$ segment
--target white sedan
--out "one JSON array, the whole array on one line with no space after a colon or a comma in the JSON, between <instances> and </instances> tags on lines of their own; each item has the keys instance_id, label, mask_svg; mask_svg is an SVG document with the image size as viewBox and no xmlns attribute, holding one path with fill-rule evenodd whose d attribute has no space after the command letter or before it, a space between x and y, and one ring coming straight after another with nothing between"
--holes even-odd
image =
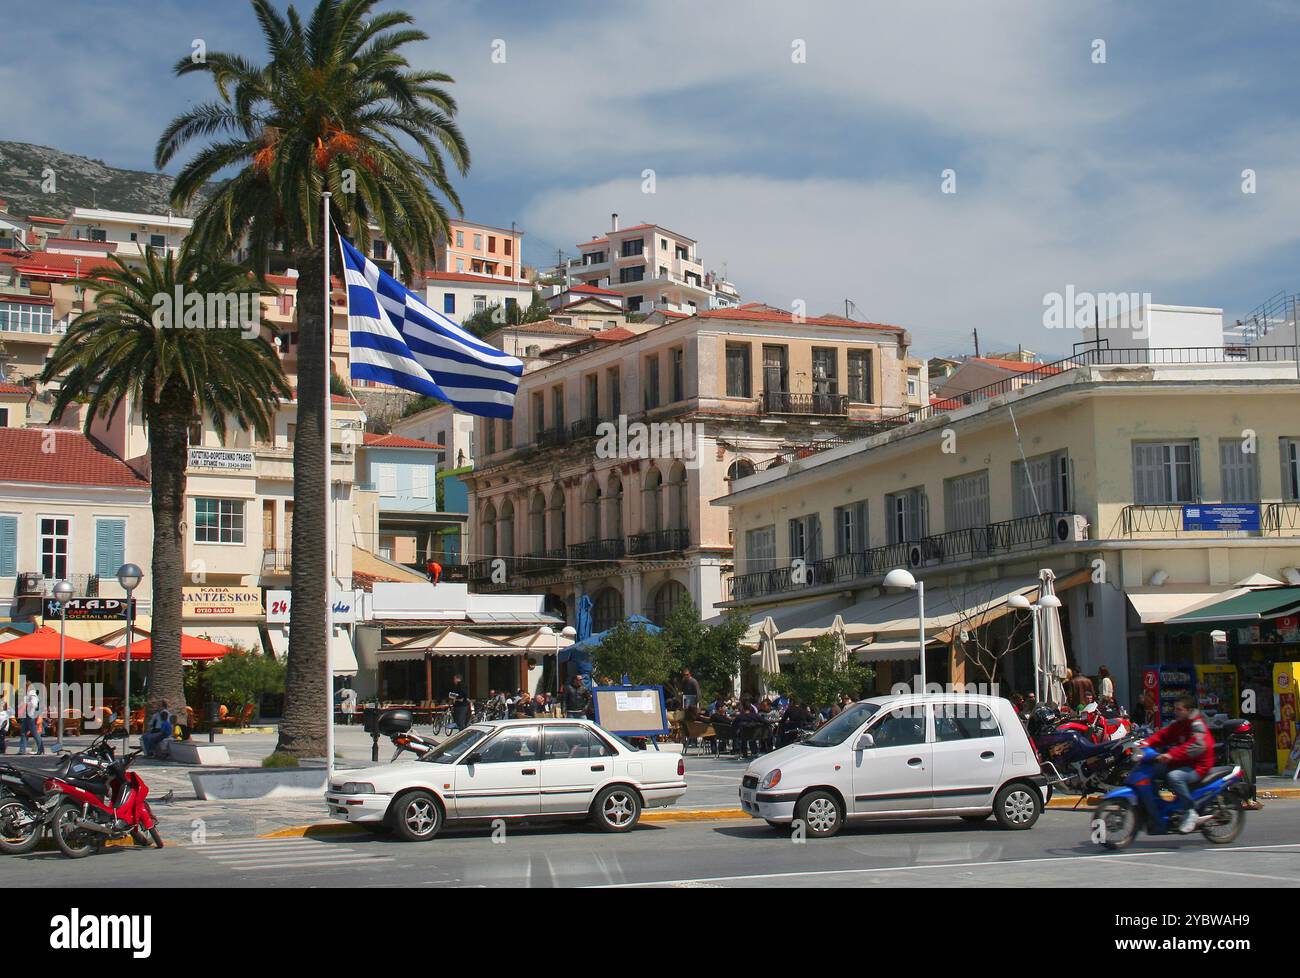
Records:
<instances>
[{"instance_id":1,"label":"white sedan","mask_svg":"<svg viewBox=\"0 0 1300 978\"><path fill-rule=\"evenodd\" d=\"M591 819L601 830L624 832L636 825L642 809L672 805L687 790L682 754L652 749L639 751L587 720L539 718L490 722L471 725L414 762L336 772L325 795L329 816L377 831L392 830L405 840L420 841L434 838L448 820L575 818Z\"/></svg>"}]
</instances>

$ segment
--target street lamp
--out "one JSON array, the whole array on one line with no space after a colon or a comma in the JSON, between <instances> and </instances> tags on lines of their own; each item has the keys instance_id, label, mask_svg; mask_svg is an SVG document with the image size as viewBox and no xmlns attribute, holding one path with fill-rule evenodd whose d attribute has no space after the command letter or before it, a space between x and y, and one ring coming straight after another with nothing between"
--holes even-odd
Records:
<instances>
[{"instance_id":1,"label":"street lamp","mask_svg":"<svg viewBox=\"0 0 1300 978\"><path fill-rule=\"evenodd\" d=\"M561 637L567 640L568 644L573 644L577 634L575 629L571 625L566 625L558 631L552 625L548 629L555 638L555 650L556 654L554 663L556 690L557 694L562 691L561 673L558 655Z\"/></svg>"},{"instance_id":2,"label":"street lamp","mask_svg":"<svg viewBox=\"0 0 1300 978\"><path fill-rule=\"evenodd\" d=\"M912 590L916 590L918 601L919 652L921 693L926 692L926 645L924 599L924 582L917 579L905 568L895 568L886 575L882 583L884 587Z\"/></svg>"},{"instance_id":3,"label":"street lamp","mask_svg":"<svg viewBox=\"0 0 1300 978\"><path fill-rule=\"evenodd\" d=\"M1029 611L1031 615L1032 631L1032 641L1035 675L1035 696L1038 703L1042 704L1046 697L1045 685L1041 680L1046 670L1041 661L1040 648L1040 615L1044 609L1061 607L1061 600L1053 594L1043 594L1036 603L1031 603L1024 594L1014 594L1007 599L1008 606L1016 610Z\"/></svg>"},{"instance_id":4,"label":"street lamp","mask_svg":"<svg viewBox=\"0 0 1300 978\"><path fill-rule=\"evenodd\" d=\"M60 751L63 747L64 705L65 686L64 681L65 657L66 621L67 602L74 596L74 588L67 580L60 580L52 588L53 597L59 602L61 623L60 638L60 657L59 664L57 706L57 737Z\"/></svg>"},{"instance_id":5,"label":"street lamp","mask_svg":"<svg viewBox=\"0 0 1300 978\"><path fill-rule=\"evenodd\" d=\"M143 574L136 564L128 563L121 566L117 572L117 580L126 594L126 608L125 613L127 624L125 663L124 708L125 723L124 728L124 748L129 748L129 728L131 720L130 691L131 650L134 615L133 610L132 592L140 584Z\"/></svg>"}]
</instances>

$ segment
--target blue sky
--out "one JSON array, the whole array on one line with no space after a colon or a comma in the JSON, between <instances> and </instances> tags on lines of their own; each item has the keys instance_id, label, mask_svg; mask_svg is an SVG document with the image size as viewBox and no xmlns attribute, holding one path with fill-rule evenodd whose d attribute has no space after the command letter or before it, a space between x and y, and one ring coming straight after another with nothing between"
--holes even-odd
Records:
<instances>
[{"instance_id":1,"label":"blue sky","mask_svg":"<svg viewBox=\"0 0 1300 978\"><path fill-rule=\"evenodd\" d=\"M625 224L655 221L696 238L706 265L726 269L745 297L783 306L802 298L810 312L841 311L848 297L864 318L906 325L922 354L966 352L972 327L980 330L981 346L1062 352L1069 342L1041 325L1044 295L1063 291L1149 292L1156 303L1217 306L1237 316L1279 290L1300 291L1300 143L1299 5L1273 0L1123 3L908 1L904 3L675 2L538 4L404 0L431 41L409 49L413 61L451 73L475 165L460 187L468 218L527 229L527 260L539 264L605 230L614 210ZM52 145L127 167L149 168L157 133L173 114L211 94L205 79L173 79L169 67L200 37L211 47L261 56L257 27L242 0L137 0L111 13L101 1L64 0L9 13L0 45L0 137ZM957 194L940 193L941 172L955 170ZM1257 173L1257 193L1241 193L1241 172ZM790 59L794 40L806 41L806 63ZM1095 39L1106 42L1106 63L1091 62ZM645 169L655 171L655 194L641 192ZM490 57L497 39L505 42L505 64Z\"/></svg>"}]
</instances>

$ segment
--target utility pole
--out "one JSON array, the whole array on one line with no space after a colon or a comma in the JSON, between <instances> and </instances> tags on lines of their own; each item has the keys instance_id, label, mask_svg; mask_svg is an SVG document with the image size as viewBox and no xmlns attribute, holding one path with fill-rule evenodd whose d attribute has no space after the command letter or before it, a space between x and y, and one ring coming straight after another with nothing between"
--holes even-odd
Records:
<instances>
[{"instance_id":1,"label":"utility pole","mask_svg":"<svg viewBox=\"0 0 1300 978\"><path fill-rule=\"evenodd\" d=\"M978 332L977 328L973 328L974 354L977 359L980 355L979 343L978 336Z\"/></svg>"}]
</instances>

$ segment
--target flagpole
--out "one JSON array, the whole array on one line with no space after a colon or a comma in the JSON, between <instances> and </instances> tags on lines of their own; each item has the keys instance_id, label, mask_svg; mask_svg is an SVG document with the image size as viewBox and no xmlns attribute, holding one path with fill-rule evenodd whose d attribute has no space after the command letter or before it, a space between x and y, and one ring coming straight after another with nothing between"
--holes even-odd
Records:
<instances>
[{"instance_id":1,"label":"flagpole","mask_svg":"<svg viewBox=\"0 0 1300 978\"><path fill-rule=\"evenodd\" d=\"M331 386L332 364L332 290L330 272L331 242L330 191L322 193L323 209L322 241L324 253L325 325L324 414L325 468L324 488L325 498L325 637L326 759L327 786L333 773L335 757L333 716L334 712L332 663L333 613L332 591L333 575L334 521L332 491L332 399Z\"/></svg>"}]
</instances>

